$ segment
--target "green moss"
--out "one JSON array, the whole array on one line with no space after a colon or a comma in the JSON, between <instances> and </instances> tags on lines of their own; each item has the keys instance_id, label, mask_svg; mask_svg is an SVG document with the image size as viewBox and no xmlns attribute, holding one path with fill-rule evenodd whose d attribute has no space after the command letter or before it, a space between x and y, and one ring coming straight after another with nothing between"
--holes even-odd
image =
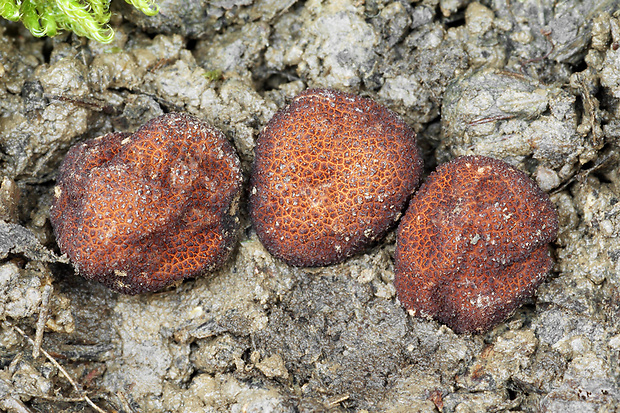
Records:
<instances>
[{"instance_id":1,"label":"green moss","mask_svg":"<svg viewBox=\"0 0 620 413\"><path fill-rule=\"evenodd\" d=\"M211 81L216 81L222 78L222 71L218 69L215 70L212 70L206 71L203 75L205 78Z\"/></svg>"},{"instance_id":2,"label":"green moss","mask_svg":"<svg viewBox=\"0 0 620 413\"><path fill-rule=\"evenodd\" d=\"M0 0L0 16L13 21L21 20L24 25L36 37L53 36L64 30L70 30L78 35L87 37L103 43L110 43L115 34L108 24L110 19L109 0ZM153 0L124 0L147 15L151 16L156 14L159 9Z\"/></svg>"}]
</instances>

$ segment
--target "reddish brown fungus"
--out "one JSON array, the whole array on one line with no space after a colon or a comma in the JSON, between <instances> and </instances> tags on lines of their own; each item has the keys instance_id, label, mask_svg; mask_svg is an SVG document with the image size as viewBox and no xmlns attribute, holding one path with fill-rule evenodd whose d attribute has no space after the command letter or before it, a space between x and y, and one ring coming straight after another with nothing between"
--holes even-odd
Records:
<instances>
[{"instance_id":1,"label":"reddish brown fungus","mask_svg":"<svg viewBox=\"0 0 620 413\"><path fill-rule=\"evenodd\" d=\"M151 120L133 134L113 133L77 145L69 151L61 167L50 215L60 249L69 256L77 271L86 278L94 279L119 292L131 294L158 290L175 281L214 269L225 261L233 247L238 230L238 201L242 180L239 161L232 147L221 132L194 117L177 113L162 116Z\"/></svg>"},{"instance_id":2,"label":"reddish brown fungus","mask_svg":"<svg viewBox=\"0 0 620 413\"><path fill-rule=\"evenodd\" d=\"M528 298L532 296L552 266L547 245L556 238L558 227L557 214L547 195L525 174L504 162L490 158L474 156L458 158L438 167L437 171L431 174L413 198L398 230L395 263L395 284L400 302L418 316L435 318L459 333L485 331L507 318Z\"/></svg>"},{"instance_id":3,"label":"reddish brown fungus","mask_svg":"<svg viewBox=\"0 0 620 413\"><path fill-rule=\"evenodd\" d=\"M259 136L251 179L250 215L259 239L272 254L290 264L298 266L323 266L339 262L361 251L384 235L390 226L400 217L403 206L418 184L422 163L414 132L397 115L370 99L331 90L310 89L295 97L289 106L276 113Z\"/></svg>"}]
</instances>

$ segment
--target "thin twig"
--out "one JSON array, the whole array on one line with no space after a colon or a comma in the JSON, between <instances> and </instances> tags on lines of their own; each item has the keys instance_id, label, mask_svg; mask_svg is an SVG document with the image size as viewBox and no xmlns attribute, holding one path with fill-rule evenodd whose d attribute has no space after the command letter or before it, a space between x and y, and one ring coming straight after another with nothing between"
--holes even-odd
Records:
<instances>
[{"instance_id":1,"label":"thin twig","mask_svg":"<svg viewBox=\"0 0 620 413\"><path fill-rule=\"evenodd\" d=\"M118 391L117 393L117 397L118 397L124 410L130 413L135 413L135 411L131 406L125 395L122 391Z\"/></svg>"},{"instance_id":2,"label":"thin twig","mask_svg":"<svg viewBox=\"0 0 620 413\"><path fill-rule=\"evenodd\" d=\"M27 396L31 398L34 398L57 402L72 403L81 402L85 401L83 397L72 397L52 396L44 395L35 393L23 392L18 392L18 394Z\"/></svg>"},{"instance_id":3,"label":"thin twig","mask_svg":"<svg viewBox=\"0 0 620 413\"><path fill-rule=\"evenodd\" d=\"M84 392L78 385L71 377L68 373L48 352L41 348L40 350L45 356L66 378L72 386L77 393L95 410L100 413L107 413L107 412L98 407ZM12 328L25 338L31 345L35 346L35 342L21 329L18 327L13 325Z\"/></svg>"},{"instance_id":4,"label":"thin twig","mask_svg":"<svg viewBox=\"0 0 620 413\"><path fill-rule=\"evenodd\" d=\"M513 119L516 115L505 114L507 115L497 115L476 119L468 123L469 126L474 126L483 124L497 121Z\"/></svg>"},{"instance_id":5,"label":"thin twig","mask_svg":"<svg viewBox=\"0 0 620 413\"><path fill-rule=\"evenodd\" d=\"M36 330L34 342L33 352L32 354L34 359L39 357L40 350L43 338L44 331L47 320L49 309L50 298L53 288L51 285L46 285L43 290L41 303L38 320L36 324Z\"/></svg>"},{"instance_id":6,"label":"thin twig","mask_svg":"<svg viewBox=\"0 0 620 413\"><path fill-rule=\"evenodd\" d=\"M551 45L551 49L543 55L538 57L533 58L521 61L520 73L525 74L524 70L525 66L531 63L539 62L544 60L550 56L555 50L555 44L551 38L552 32L548 30L541 30L541 33L547 40Z\"/></svg>"}]
</instances>

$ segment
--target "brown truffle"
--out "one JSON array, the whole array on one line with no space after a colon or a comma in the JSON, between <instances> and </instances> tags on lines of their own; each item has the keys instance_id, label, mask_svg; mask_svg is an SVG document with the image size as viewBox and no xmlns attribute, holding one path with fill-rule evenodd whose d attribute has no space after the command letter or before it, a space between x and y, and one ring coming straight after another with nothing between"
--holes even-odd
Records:
<instances>
[{"instance_id":1,"label":"brown truffle","mask_svg":"<svg viewBox=\"0 0 620 413\"><path fill-rule=\"evenodd\" d=\"M556 238L558 227L557 214L547 195L524 173L502 161L480 156L460 157L438 167L437 171L431 174L414 197L398 229L395 262L395 286L401 303L418 316L434 318L447 325L457 333L486 331L511 315L527 298L532 296L552 266L547 245Z\"/></svg>"},{"instance_id":2,"label":"brown truffle","mask_svg":"<svg viewBox=\"0 0 620 413\"><path fill-rule=\"evenodd\" d=\"M152 119L133 134L113 133L77 145L69 151L60 169L54 200L49 213L60 250L68 255L79 274L98 281L119 292L131 294L158 290L175 281L212 270L224 262L232 249L238 232L238 202L242 179L239 160L232 147L220 131L191 116L175 113Z\"/></svg>"},{"instance_id":3,"label":"brown truffle","mask_svg":"<svg viewBox=\"0 0 620 413\"><path fill-rule=\"evenodd\" d=\"M294 98L290 105L276 113L259 136L251 178L250 213L252 222L260 240L273 255L293 265L313 267L337 263L359 252L384 235L391 225L400 217L404 204L418 184L422 163L414 132L394 113L369 99L332 90L309 89Z\"/></svg>"}]
</instances>

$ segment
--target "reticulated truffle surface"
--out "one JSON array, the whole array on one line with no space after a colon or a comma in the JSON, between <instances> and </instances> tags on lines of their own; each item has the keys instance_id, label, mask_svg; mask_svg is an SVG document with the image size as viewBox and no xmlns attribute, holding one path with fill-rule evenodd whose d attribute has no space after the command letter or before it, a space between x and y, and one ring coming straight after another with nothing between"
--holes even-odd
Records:
<instances>
[{"instance_id":1,"label":"reticulated truffle surface","mask_svg":"<svg viewBox=\"0 0 620 413\"><path fill-rule=\"evenodd\" d=\"M557 236L558 216L548 196L524 173L502 161L480 156L466 156L439 166L429 177L412 199L407 211L398 228L395 258L395 285L398 297L402 304L418 316L437 319L459 333L485 331L509 317L527 298L532 296L553 265L547 247Z\"/></svg>"},{"instance_id":2,"label":"reticulated truffle surface","mask_svg":"<svg viewBox=\"0 0 620 413\"><path fill-rule=\"evenodd\" d=\"M174 113L152 119L133 134L113 133L77 145L69 151L60 169L50 216L60 250L68 255L79 274L87 278L96 280L117 291L128 294L159 290L172 282L213 270L227 260L236 240L239 226L238 203L242 180L239 160L232 147L220 131L189 115Z\"/></svg>"},{"instance_id":3,"label":"reticulated truffle surface","mask_svg":"<svg viewBox=\"0 0 620 413\"><path fill-rule=\"evenodd\" d=\"M294 98L289 106L277 112L260 134L255 151L249 202L251 219L260 240L273 255L292 265L310 267L334 264L362 251L372 243L381 238L400 216L406 201L418 185L422 163L414 132L394 113L369 99L337 91L321 89L309 89Z\"/></svg>"}]
</instances>

